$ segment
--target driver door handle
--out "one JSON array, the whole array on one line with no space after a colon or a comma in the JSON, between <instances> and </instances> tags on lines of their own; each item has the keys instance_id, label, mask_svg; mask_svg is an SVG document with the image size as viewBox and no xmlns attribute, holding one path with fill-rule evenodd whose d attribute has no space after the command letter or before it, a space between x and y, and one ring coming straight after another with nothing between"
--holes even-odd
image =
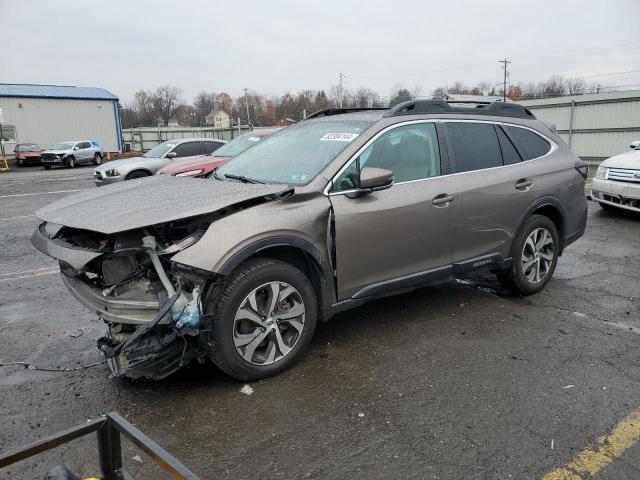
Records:
<instances>
[{"instance_id":1,"label":"driver door handle","mask_svg":"<svg viewBox=\"0 0 640 480\"><path fill-rule=\"evenodd\" d=\"M440 194L435 197L431 200L433 205L446 207L451 202L455 200L455 196L444 193L445 194Z\"/></svg>"}]
</instances>

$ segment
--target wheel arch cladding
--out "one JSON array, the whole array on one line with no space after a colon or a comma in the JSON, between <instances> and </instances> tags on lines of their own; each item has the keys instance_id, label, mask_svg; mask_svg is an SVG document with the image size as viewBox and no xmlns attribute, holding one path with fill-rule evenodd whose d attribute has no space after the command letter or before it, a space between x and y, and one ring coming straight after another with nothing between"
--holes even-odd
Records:
<instances>
[{"instance_id":1,"label":"wheel arch cladding","mask_svg":"<svg viewBox=\"0 0 640 480\"><path fill-rule=\"evenodd\" d=\"M294 266L304 273L313 285L319 308L318 316L321 321L326 320L326 315L331 304L335 302L335 289L330 265L324 255L312 244L304 240L293 237L275 237L264 239L244 247L225 263L220 271L221 275L227 276L248 260L256 258L270 258L279 260Z\"/></svg>"},{"instance_id":2,"label":"wheel arch cladding","mask_svg":"<svg viewBox=\"0 0 640 480\"><path fill-rule=\"evenodd\" d=\"M566 240L565 238L566 232L565 219L564 214L560 207L551 203L545 203L537 207L536 207L532 214L542 215L550 219L554 224L557 230L560 242L560 252L562 252Z\"/></svg>"}]
</instances>

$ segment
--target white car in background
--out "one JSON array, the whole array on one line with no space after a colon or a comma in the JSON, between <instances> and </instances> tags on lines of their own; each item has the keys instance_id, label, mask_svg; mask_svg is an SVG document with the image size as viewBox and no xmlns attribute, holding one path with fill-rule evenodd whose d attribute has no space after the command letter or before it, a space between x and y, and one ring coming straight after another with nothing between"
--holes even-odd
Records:
<instances>
[{"instance_id":1,"label":"white car in background","mask_svg":"<svg viewBox=\"0 0 640 480\"><path fill-rule=\"evenodd\" d=\"M631 143L631 151L610 158L602 162L598 168L593 180L591 194L592 200L597 202L605 209L617 208L640 212L640 140Z\"/></svg>"}]
</instances>

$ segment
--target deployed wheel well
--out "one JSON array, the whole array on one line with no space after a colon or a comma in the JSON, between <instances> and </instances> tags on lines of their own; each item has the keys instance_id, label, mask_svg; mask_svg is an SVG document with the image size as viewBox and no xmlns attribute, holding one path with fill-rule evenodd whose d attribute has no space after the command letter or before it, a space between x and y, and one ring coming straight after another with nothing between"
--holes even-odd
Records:
<instances>
[{"instance_id":1,"label":"deployed wheel well","mask_svg":"<svg viewBox=\"0 0 640 480\"><path fill-rule=\"evenodd\" d=\"M331 297L328 289L332 287L327 282L331 279L324 279L320 265L306 252L301 249L291 246L276 246L263 249L257 252L244 261L260 257L275 259L289 264L297 268L304 273L311 282L315 292L319 308L318 315L318 319L322 321L326 320L325 315L331 302Z\"/></svg>"},{"instance_id":2,"label":"deployed wheel well","mask_svg":"<svg viewBox=\"0 0 640 480\"><path fill-rule=\"evenodd\" d=\"M554 224L558 232L559 237L560 241L560 255L564 247L565 239L565 234L564 219L560 210L556 207L552 205L543 205L534 210L531 214L536 214L540 215L545 216L551 220Z\"/></svg>"}]
</instances>

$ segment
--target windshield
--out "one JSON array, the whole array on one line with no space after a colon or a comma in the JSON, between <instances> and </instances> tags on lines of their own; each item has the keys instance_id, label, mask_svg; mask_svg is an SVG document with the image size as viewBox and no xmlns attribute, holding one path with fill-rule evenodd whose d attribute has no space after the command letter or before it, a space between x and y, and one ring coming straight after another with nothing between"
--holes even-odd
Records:
<instances>
[{"instance_id":1,"label":"windshield","mask_svg":"<svg viewBox=\"0 0 640 480\"><path fill-rule=\"evenodd\" d=\"M17 151L22 152L36 152L40 151L40 149L37 145L33 144L35 145L19 145Z\"/></svg>"},{"instance_id":2,"label":"windshield","mask_svg":"<svg viewBox=\"0 0 640 480\"><path fill-rule=\"evenodd\" d=\"M259 136L254 132L249 132L238 137L226 144L216 150L213 154L216 157L234 157L240 153L251 147L264 138Z\"/></svg>"},{"instance_id":3,"label":"windshield","mask_svg":"<svg viewBox=\"0 0 640 480\"><path fill-rule=\"evenodd\" d=\"M365 120L341 120L327 120L302 122L287 128L259 142L252 148L246 150L228 162L217 170L217 176L229 175L240 176L267 183L305 184L312 180L343 150L356 138L374 122Z\"/></svg>"},{"instance_id":4,"label":"windshield","mask_svg":"<svg viewBox=\"0 0 640 480\"><path fill-rule=\"evenodd\" d=\"M166 154L170 150L176 145L175 143L163 142L153 148L144 154L143 157L150 158L159 158Z\"/></svg>"},{"instance_id":5,"label":"windshield","mask_svg":"<svg viewBox=\"0 0 640 480\"><path fill-rule=\"evenodd\" d=\"M59 143L52 146L51 150L67 150L71 149L74 145L74 143Z\"/></svg>"}]
</instances>

